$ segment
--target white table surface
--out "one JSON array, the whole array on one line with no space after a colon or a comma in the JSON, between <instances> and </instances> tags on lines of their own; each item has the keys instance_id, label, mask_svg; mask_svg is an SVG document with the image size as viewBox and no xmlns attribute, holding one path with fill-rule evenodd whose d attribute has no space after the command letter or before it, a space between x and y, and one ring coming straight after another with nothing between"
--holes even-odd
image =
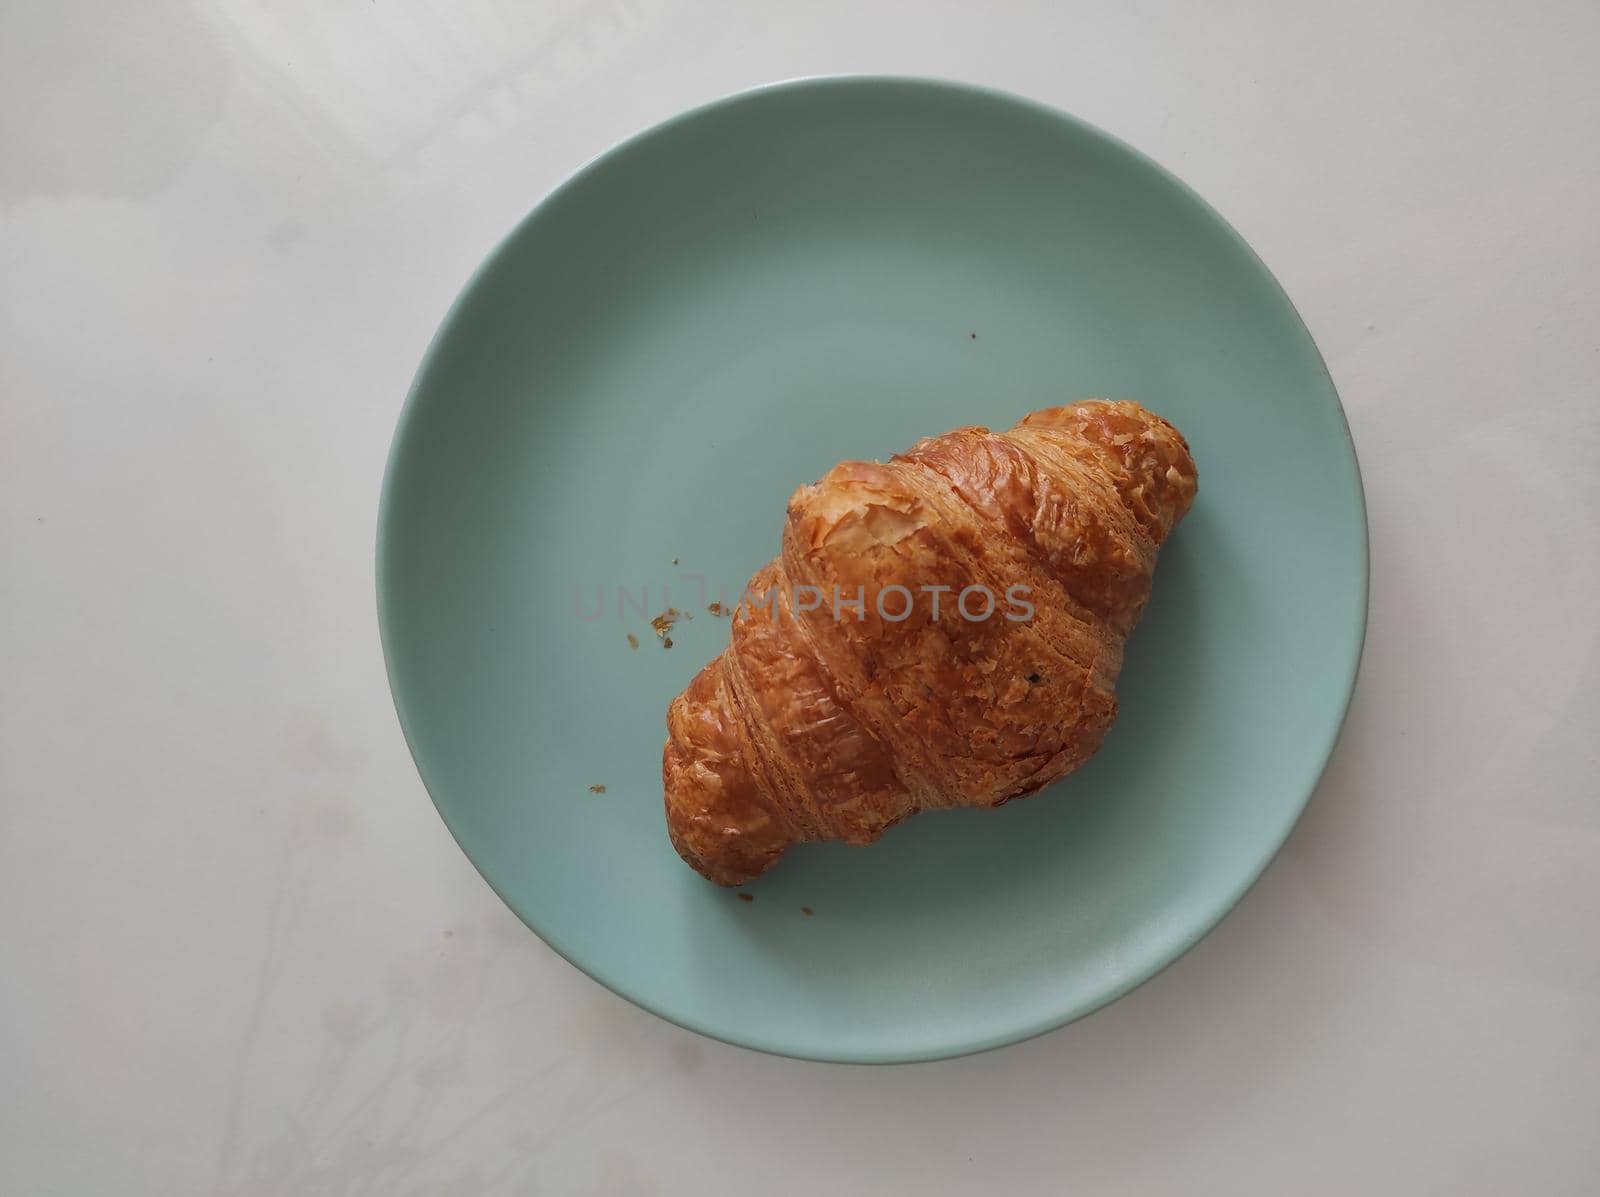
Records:
<instances>
[{"instance_id":1,"label":"white table surface","mask_svg":"<svg viewBox=\"0 0 1600 1197\"><path fill-rule=\"evenodd\" d=\"M392 0L58 3L0 8L0 1193L829 1193L915 1191L1119 1194L1590 1194L1600 1191L1600 394L1600 6L1578 3L1104 4ZM559 960L502 907L446 834L413 770L389 701L375 628L371 555L380 476L397 410L429 334L481 254L552 184L620 137L701 100L783 76L856 71L942 75L1005 87L1065 108L1127 139L1187 179L1249 238L1301 308L1342 391L1365 472L1372 536L1372 620L1358 693L1329 773L1286 850L1243 904L1189 956L1112 1008L1036 1041L960 1061L882 1069L796 1063L706 1041L631 1007Z\"/></svg>"}]
</instances>

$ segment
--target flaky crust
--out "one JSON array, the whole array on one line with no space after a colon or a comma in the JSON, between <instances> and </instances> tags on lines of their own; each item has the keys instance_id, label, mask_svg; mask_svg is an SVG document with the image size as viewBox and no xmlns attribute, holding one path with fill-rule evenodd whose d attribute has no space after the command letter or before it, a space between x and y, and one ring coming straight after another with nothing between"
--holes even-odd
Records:
<instances>
[{"instance_id":1,"label":"flaky crust","mask_svg":"<svg viewBox=\"0 0 1600 1197\"><path fill-rule=\"evenodd\" d=\"M845 462L791 496L780 556L756 573L735 613L731 644L669 705L662 777L671 842L690 865L719 885L741 884L770 867L792 842L834 839L863 845L916 811L941 807L991 807L1036 791L1081 765L1097 750L1117 711L1114 690L1124 643L1148 598L1157 549L1194 500L1197 474L1186 443L1173 426L1133 402L1090 400L1032 413L1006 433L966 427L921 442L889 462ZM1026 594L1031 618L1016 603L983 619L963 618L954 603L971 587L973 615L982 609L980 595Z\"/></svg>"}]
</instances>

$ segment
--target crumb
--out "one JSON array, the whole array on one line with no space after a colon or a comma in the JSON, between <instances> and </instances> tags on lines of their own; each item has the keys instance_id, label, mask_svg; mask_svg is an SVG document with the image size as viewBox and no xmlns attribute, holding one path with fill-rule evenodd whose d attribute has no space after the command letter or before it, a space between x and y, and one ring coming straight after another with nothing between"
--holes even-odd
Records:
<instances>
[{"instance_id":1,"label":"crumb","mask_svg":"<svg viewBox=\"0 0 1600 1197\"><path fill-rule=\"evenodd\" d=\"M664 648L669 649L674 645L669 632L677 620L689 618L687 613L670 607L651 620L651 625L657 636L661 639Z\"/></svg>"},{"instance_id":2,"label":"crumb","mask_svg":"<svg viewBox=\"0 0 1600 1197\"><path fill-rule=\"evenodd\" d=\"M740 892L735 895L739 900L748 903L752 903L755 899L753 894L746 892Z\"/></svg>"},{"instance_id":3,"label":"crumb","mask_svg":"<svg viewBox=\"0 0 1600 1197\"><path fill-rule=\"evenodd\" d=\"M801 906L800 909L802 913L808 917L814 915L813 909L808 906Z\"/></svg>"},{"instance_id":4,"label":"crumb","mask_svg":"<svg viewBox=\"0 0 1600 1197\"><path fill-rule=\"evenodd\" d=\"M636 650L639 646L639 642L636 636L632 633L628 633L626 638L628 643L631 648Z\"/></svg>"},{"instance_id":5,"label":"crumb","mask_svg":"<svg viewBox=\"0 0 1600 1197\"><path fill-rule=\"evenodd\" d=\"M715 601L708 605L707 609L713 616L720 617L727 617L733 614L732 610L720 602Z\"/></svg>"},{"instance_id":6,"label":"crumb","mask_svg":"<svg viewBox=\"0 0 1600 1197\"><path fill-rule=\"evenodd\" d=\"M679 558L675 557L671 559L671 564L675 565L675 566L679 564Z\"/></svg>"},{"instance_id":7,"label":"crumb","mask_svg":"<svg viewBox=\"0 0 1600 1197\"><path fill-rule=\"evenodd\" d=\"M593 784L588 787L590 792L596 794L602 794L606 792L607 787L603 784Z\"/></svg>"},{"instance_id":8,"label":"crumb","mask_svg":"<svg viewBox=\"0 0 1600 1197\"><path fill-rule=\"evenodd\" d=\"M977 339L977 335L975 331L973 332L969 332L969 338L975 340Z\"/></svg>"}]
</instances>

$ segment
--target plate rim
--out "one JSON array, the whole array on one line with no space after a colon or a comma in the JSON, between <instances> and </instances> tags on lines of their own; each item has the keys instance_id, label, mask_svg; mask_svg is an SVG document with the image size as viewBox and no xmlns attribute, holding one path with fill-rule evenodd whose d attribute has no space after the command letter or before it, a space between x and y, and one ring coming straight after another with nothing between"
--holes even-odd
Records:
<instances>
[{"instance_id":1,"label":"plate rim","mask_svg":"<svg viewBox=\"0 0 1600 1197\"><path fill-rule=\"evenodd\" d=\"M807 74L740 89L692 106L618 140L565 175L494 243L461 286L428 342L405 395L386 456L376 522L374 577L379 639L390 696L406 746L434 809L462 853L501 902L551 950L589 979L636 1006L679 1027L723 1043L791 1059L842 1064L901 1064L953 1059L1027 1041L1076 1022L1113 1003L1158 976L1210 934L1253 889L1283 849L1321 783L1349 716L1365 650L1370 614L1371 543L1363 473L1345 407L1324 356L1299 308L1257 252L1218 210L1174 172L1112 133L1067 111L1008 90L945 77L884 73ZM1346 669L1343 700L1311 779L1280 834L1232 893L1189 934L1173 941L1120 982L1055 1015L1023 1021L1003 1031L905 1050L815 1049L763 1035L735 1036L681 1013L667 1013L642 994L613 982L573 958L506 895L465 845L440 800L438 788L418 746L396 676L397 643L390 622L394 591L385 584L390 570L390 544L396 539L393 512L401 457L418 409L423 381L488 274L550 206L592 174L639 143L716 112L780 92L858 88L901 87L986 100L1061 123L1130 157L1178 192L1214 222L1292 312L1327 383L1352 469L1360 542L1360 600L1354 653Z\"/></svg>"}]
</instances>

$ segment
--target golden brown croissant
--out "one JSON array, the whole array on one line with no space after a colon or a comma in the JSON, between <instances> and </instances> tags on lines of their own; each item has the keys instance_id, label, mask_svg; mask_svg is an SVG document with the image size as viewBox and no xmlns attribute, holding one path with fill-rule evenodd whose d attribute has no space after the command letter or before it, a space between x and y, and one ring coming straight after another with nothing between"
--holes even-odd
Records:
<instances>
[{"instance_id":1,"label":"golden brown croissant","mask_svg":"<svg viewBox=\"0 0 1600 1197\"><path fill-rule=\"evenodd\" d=\"M663 774L668 833L683 859L713 882L732 886L758 876L794 842L836 839L863 845L912 813L937 807L992 807L1039 789L1081 765L1097 750L1117 711L1114 690L1125 640L1146 602L1158 547L1194 500L1197 474L1185 441L1173 426L1134 403L1092 400L1032 413L1006 433L968 427L926 440L887 463L844 462L790 498L781 555L755 574L734 616L731 646L701 671L669 707Z\"/></svg>"}]
</instances>

